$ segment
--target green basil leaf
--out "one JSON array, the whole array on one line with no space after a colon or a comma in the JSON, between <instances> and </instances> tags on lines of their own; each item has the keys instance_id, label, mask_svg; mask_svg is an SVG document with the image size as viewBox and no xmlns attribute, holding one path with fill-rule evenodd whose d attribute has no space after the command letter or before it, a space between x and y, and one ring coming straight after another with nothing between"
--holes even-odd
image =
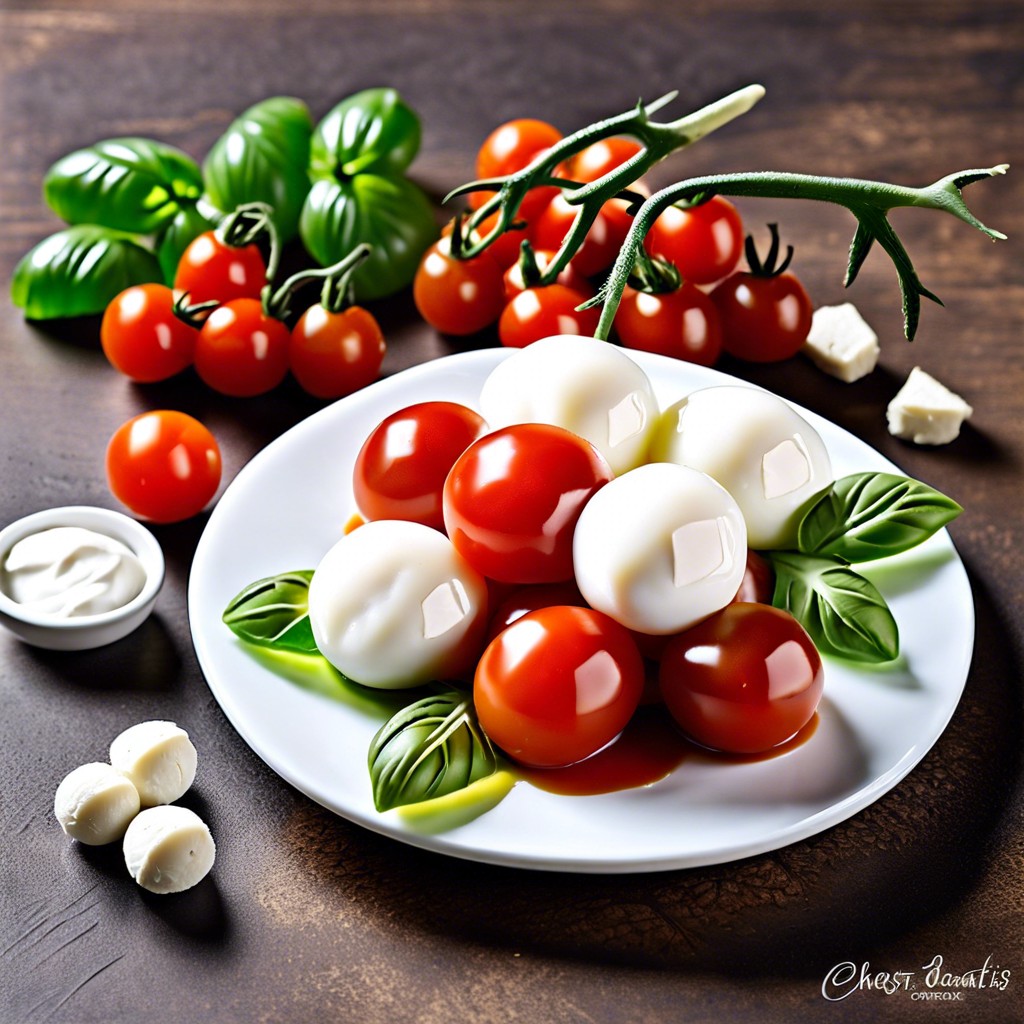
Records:
<instances>
[{"instance_id":1,"label":"green basil leaf","mask_svg":"<svg viewBox=\"0 0 1024 1024\"><path fill-rule=\"evenodd\" d=\"M258 580L244 589L229 603L222 616L223 622L240 638L255 645L313 655L318 651L309 621L308 610L308 592L313 570L300 570Z\"/></svg>"},{"instance_id":2,"label":"green basil leaf","mask_svg":"<svg viewBox=\"0 0 1024 1024\"><path fill-rule=\"evenodd\" d=\"M98 142L93 146L68 154L51 167L44 180L44 198L55 213L70 224L95 224L132 233L146 234L160 230L175 216L183 202L193 202L202 194L203 183L198 165L182 151L162 143L140 138L119 138Z\"/></svg>"},{"instance_id":3,"label":"green basil leaf","mask_svg":"<svg viewBox=\"0 0 1024 1024\"><path fill-rule=\"evenodd\" d=\"M302 206L310 186L308 171L312 122L308 109L302 101L288 97L272 97L251 107L238 117L214 144L203 164L203 174L208 198L215 207L227 214L244 203L263 202L273 208L273 220L282 242L295 236Z\"/></svg>"},{"instance_id":4,"label":"green basil leaf","mask_svg":"<svg viewBox=\"0 0 1024 1024\"><path fill-rule=\"evenodd\" d=\"M420 699L398 712L377 732L370 745L368 763L375 804L379 812L453 793L497 771L498 760L493 746L478 724L471 696L452 691Z\"/></svg>"},{"instance_id":5,"label":"green basil leaf","mask_svg":"<svg viewBox=\"0 0 1024 1024\"><path fill-rule=\"evenodd\" d=\"M199 235L216 227L219 219L210 216L216 212L212 207L205 208L193 203L183 206L158 236L156 244L156 251L163 275L164 282L169 285L173 283L178 264L183 253L189 244Z\"/></svg>"},{"instance_id":6,"label":"green basil leaf","mask_svg":"<svg viewBox=\"0 0 1024 1024\"><path fill-rule=\"evenodd\" d=\"M338 262L360 243L370 243L373 252L352 277L357 301L370 300L393 294L411 283L423 252L437 236L437 227L429 200L417 186L405 179L362 174L348 181L320 180L315 182L304 205L300 222L300 234L308 252L324 267Z\"/></svg>"},{"instance_id":7,"label":"green basil leaf","mask_svg":"<svg viewBox=\"0 0 1024 1024\"><path fill-rule=\"evenodd\" d=\"M312 137L310 166L314 177L345 179L363 173L397 175L404 171L416 156L421 140L421 128L419 118L393 88L375 88L362 91L342 101L329 112L317 126Z\"/></svg>"},{"instance_id":8,"label":"green basil leaf","mask_svg":"<svg viewBox=\"0 0 1024 1024\"><path fill-rule=\"evenodd\" d=\"M864 562L903 552L921 543L958 516L963 511L959 504L925 484L912 479L888 473L868 472L848 476L836 481L817 500L804 516L799 526L797 544L800 551L810 554L832 555L853 563Z\"/></svg>"},{"instance_id":9,"label":"green basil leaf","mask_svg":"<svg viewBox=\"0 0 1024 1024\"><path fill-rule=\"evenodd\" d=\"M884 599L875 586L838 559L819 557L786 551L766 553L774 568L776 579L772 605L789 612L803 625L820 652L856 662L877 664L893 660L899 653L898 627Z\"/></svg>"},{"instance_id":10,"label":"green basil leaf","mask_svg":"<svg viewBox=\"0 0 1024 1024\"><path fill-rule=\"evenodd\" d=\"M38 244L23 257L16 267L12 278L11 293L13 303L23 309L27 318L40 320L88 315L102 312L113 298L127 288L138 284L163 281L160 266L153 253L122 233L94 225L77 225L53 234Z\"/></svg>"}]
</instances>

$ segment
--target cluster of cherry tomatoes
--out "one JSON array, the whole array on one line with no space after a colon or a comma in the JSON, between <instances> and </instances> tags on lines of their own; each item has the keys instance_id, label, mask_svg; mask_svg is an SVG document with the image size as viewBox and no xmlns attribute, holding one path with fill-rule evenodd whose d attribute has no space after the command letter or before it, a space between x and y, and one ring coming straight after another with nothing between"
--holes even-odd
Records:
<instances>
[{"instance_id":1,"label":"cluster of cherry tomatoes","mask_svg":"<svg viewBox=\"0 0 1024 1024\"><path fill-rule=\"evenodd\" d=\"M308 308L291 329L264 299L268 287L267 266L258 244L234 246L222 241L217 232L209 231L197 237L186 249L177 268L173 288L160 284L135 285L116 296L106 309L101 326L101 346L113 366L133 380L146 383L164 380L192 366L204 384L228 396L249 397L269 392L282 382L290 370L304 390L319 398L337 398L355 391L378 378L385 350L384 336L374 316L358 305L331 312L318 302ZM193 323L187 309L202 309L200 317ZM188 300L183 317L180 299Z\"/></svg>"},{"instance_id":2,"label":"cluster of cherry tomatoes","mask_svg":"<svg viewBox=\"0 0 1024 1024\"><path fill-rule=\"evenodd\" d=\"M601 749L621 732L641 703L660 698L683 731L706 746L734 752L766 751L799 731L813 715L822 690L821 661L812 641L793 617L770 606L771 573L762 557L750 552L745 577L732 603L682 634L655 637L637 633L589 606L574 581L572 548L575 526L588 500L612 479L608 465L589 442L564 428L528 422L490 431L477 412L453 402L429 401L401 409L383 420L364 441L353 470L353 489L359 511L368 520L406 520L446 532L457 552L486 582L490 597L484 622L467 627L453 661L472 674L475 706L483 729L514 760L532 767L558 767L580 761ZM648 670L657 663L653 693Z\"/></svg>"},{"instance_id":3,"label":"cluster of cherry tomatoes","mask_svg":"<svg viewBox=\"0 0 1024 1024\"><path fill-rule=\"evenodd\" d=\"M644 241L646 258L670 264L676 272L625 290L614 322L618 340L627 348L649 351L711 366L723 351L751 361L775 361L793 356L807 339L813 304L798 279L770 259L738 270L744 247L744 227L735 206L718 195L690 208L670 207L659 216ZM534 187L523 200L514 226L474 258L454 258L450 238L445 236L425 253L414 282L414 297L420 313L436 329L449 335L469 335L496 324L501 344L519 348L552 334L593 335L599 316L598 309L577 309L596 293L591 280L607 271L617 256L632 223L625 199L607 200L578 251L555 283L539 287L524 280L524 268L531 270L530 256L522 253L522 243L528 242L538 269L543 271L569 231L577 211L556 187ZM516 119L496 128L479 149L476 168L478 179L498 178L516 173L563 138L556 127L535 119ZM593 182L627 161L641 149L637 142L614 136L589 145L559 169L560 176L581 183ZM494 212L479 225L480 237L492 230L499 216ZM471 193L471 205L479 205L488 193Z\"/></svg>"}]
</instances>

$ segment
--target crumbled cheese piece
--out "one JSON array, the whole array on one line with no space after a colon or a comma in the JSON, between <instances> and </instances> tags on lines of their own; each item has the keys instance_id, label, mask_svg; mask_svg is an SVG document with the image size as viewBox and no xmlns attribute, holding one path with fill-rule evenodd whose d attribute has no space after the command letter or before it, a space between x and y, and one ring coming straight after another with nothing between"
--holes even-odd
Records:
<instances>
[{"instance_id":1,"label":"crumbled cheese piece","mask_svg":"<svg viewBox=\"0 0 1024 1024\"><path fill-rule=\"evenodd\" d=\"M853 382L870 373L876 366L879 354L878 337L851 302L836 306L823 306L814 311L810 330L802 351L823 371L845 382Z\"/></svg>"},{"instance_id":2,"label":"crumbled cheese piece","mask_svg":"<svg viewBox=\"0 0 1024 1024\"><path fill-rule=\"evenodd\" d=\"M955 439L959 434L962 423L974 412L965 400L916 366L903 386L890 403L887 410L888 430L895 436L913 441L918 444L945 444Z\"/></svg>"}]
</instances>

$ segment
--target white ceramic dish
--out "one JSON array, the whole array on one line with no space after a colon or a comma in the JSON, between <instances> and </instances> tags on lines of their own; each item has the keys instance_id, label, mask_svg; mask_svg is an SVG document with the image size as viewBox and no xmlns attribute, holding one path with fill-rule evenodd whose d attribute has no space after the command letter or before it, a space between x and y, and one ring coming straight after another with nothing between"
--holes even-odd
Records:
<instances>
[{"instance_id":1,"label":"white ceramic dish","mask_svg":"<svg viewBox=\"0 0 1024 1024\"><path fill-rule=\"evenodd\" d=\"M355 690L334 690L280 674L234 638L220 620L225 605L248 582L286 570L314 568L354 510L350 484L351 466L365 436L385 415L416 401L446 399L474 406L483 380L508 350L486 350L447 357L410 369L322 410L272 443L241 471L214 511L198 547L191 574L189 608L196 651L212 692L241 736L278 774L313 799L348 819L404 842L454 856L509 866L579 872L642 872L720 863L768 851L813 835L853 815L896 785L926 754L947 725L965 684L973 646L974 622L972 596L966 574L945 530L911 553L875 565L870 574L887 599L901 629L903 653L898 667L872 672L829 661L818 729L806 743L770 760L726 764L694 759L651 787L583 797L549 794L520 781L498 806L469 823L440 834L418 832L395 811L380 815L373 806L366 762L368 744L385 717ZM696 388L736 381L716 371L640 353L635 358L647 370L663 407ZM821 431L837 475L866 470L899 471L860 440L819 417L800 410Z\"/></svg>"},{"instance_id":2,"label":"white ceramic dish","mask_svg":"<svg viewBox=\"0 0 1024 1024\"><path fill-rule=\"evenodd\" d=\"M29 611L14 601L0 589L0 623L24 641L34 646L54 650L84 650L103 646L125 637L137 628L151 613L164 580L165 565L162 549L153 534L137 521L116 511L90 506L69 506L47 509L19 519L0 531L0 565L17 541L37 532L59 526L74 526L92 530L122 542L140 559L146 576L145 584L138 595L122 607L98 614L61 619Z\"/></svg>"}]
</instances>

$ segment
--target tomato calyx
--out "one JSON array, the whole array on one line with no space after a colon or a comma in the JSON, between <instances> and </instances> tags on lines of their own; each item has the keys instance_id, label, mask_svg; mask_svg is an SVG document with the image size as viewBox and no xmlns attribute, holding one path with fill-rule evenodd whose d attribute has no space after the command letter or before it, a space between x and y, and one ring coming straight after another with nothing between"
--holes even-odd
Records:
<instances>
[{"instance_id":1,"label":"tomato calyx","mask_svg":"<svg viewBox=\"0 0 1024 1024\"><path fill-rule=\"evenodd\" d=\"M753 235L747 235L745 242L745 252L750 274L756 277L769 278L777 277L784 273L791 263L794 253L793 245L787 245L785 257L779 263L780 241L777 223L768 223L768 227L771 237L770 247L764 259L760 258Z\"/></svg>"},{"instance_id":2,"label":"tomato calyx","mask_svg":"<svg viewBox=\"0 0 1024 1024\"><path fill-rule=\"evenodd\" d=\"M663 294L678 291L683 283L682 276L675 264L668 260L653 256L641 247L638 253L628 281L629 286L638 291L650 294Z\"/></svg>"}]
</instances>

